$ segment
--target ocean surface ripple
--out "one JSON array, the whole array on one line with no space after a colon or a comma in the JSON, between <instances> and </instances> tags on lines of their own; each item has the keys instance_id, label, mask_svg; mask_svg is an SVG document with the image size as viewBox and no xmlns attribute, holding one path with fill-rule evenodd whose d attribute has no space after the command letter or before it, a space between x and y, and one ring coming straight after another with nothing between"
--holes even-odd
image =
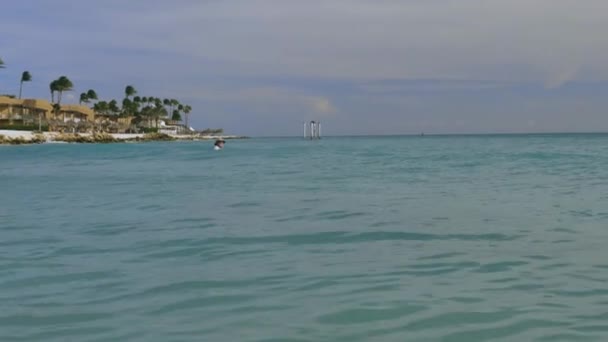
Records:
<instances>
[{"instance_id":1,"label":"ocean surface ripple","mask_svg":"<svg viewBox=\"0 0 608 342\"><path fill-rule=\"evenodd\" d=\"M249 341L254 342L295 341L608 341L608 160L608 135L549 135L328 138L315 142L298 139L257 139L229 142L224 151L214 152L208 142L93 145L49 145L0 147L0 341Z\"/></svg>"}]
</instances>

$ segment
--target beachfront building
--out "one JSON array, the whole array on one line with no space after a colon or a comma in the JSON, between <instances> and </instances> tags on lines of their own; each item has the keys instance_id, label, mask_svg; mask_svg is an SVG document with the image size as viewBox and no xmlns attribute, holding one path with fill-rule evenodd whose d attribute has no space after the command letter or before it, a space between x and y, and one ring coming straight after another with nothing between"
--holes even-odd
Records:
<instances>
[{"instance_id":1,"label":"beachfront building","mask_svg":"<svg viewBox=\"0 0 608 342\"><path fill-rule=\"evenodd\" d=\"M42 99L23 99L23 108L25 115L26 119L24 123L32 123L36 122L40 119L43 120L49 117L52 112L53 107L50 102Z\"/></svg>"},{"instance_id":2,"label":"beachfront building","mask_svg":"<svg viewBox=\"0 0 608 342\"><path fill-rule=\"evenodd\" d=\"M21 101L11 98L2 96L4 97L0 97L0 123L8 123L12 124L17 118L21 116L21 112L20 107Z\"/></svg>"},{"instance_id":3,"label":"beachfront building","mask_svg":"<svg viewBox=\"0 0 608 342\"><path fill-rule=\"evenodd\" d=\"M188 129L179 122L164 118L145 116L137 116L112 115L105 113L98 113L86 106L73 104L63 104L57 108L48 101L41 99L16 99L12 97L0 96L0 128L11 129L11 127L26 126L31 130L38 129L38 125L51 131L64 132L83 132L100 131L110 133L124 133L139 132L145 128L154 129L158 128L159 132L170 134L181 134L190 133L193 129Z\"/></svg>"},{"instance_id":4,"label":"beachfront building","mask_svg":"<svg viewBox=\"0 0 608 342\"><path fill-rule=\"evenodd\" d=\"M134 116L120 116L116 115L95 113L95 125L96 129L109 133L124 133L129 131L134 130L133 125Z\"/></svg>"},{"instance_id":5,"label":"beachfront building","mask_svg":"<svg viewBox=\"0 0 608 342\"><path fill-rule=\"evenodd\" d=\"M92 130L95 118L95 114L93 110L85 106L79 105L68 104L60 106L59 110L53 111L50 119L48 121L49 131L72 132L74 133L79 132L88 132Z\"/></svg>"},{"instance_id":6,"label":"beachfront building","mask_svg":"<svg viewBox=\"0 0 608 342\"><path fill-rule=\"evenodd\" d=\"M56 111L51 103L42 99L17 99L0 95L0 127L9 128L12 126L25 125L25 126L43 124L48 127L49 131L76 132L83 132L90 131L95 120L95 114L93 110L85 106L69 104L63 105Z\"/></svg>"},{"instance_id":7,"label":"beachfront building","mask_svg":"<svg viewBox=\"0 0 608 342\"><path fill-rule=\"evenodd\" d=\"M40 99L16 99L4 96L0 96L0 125L3 126L33 124L39 120L43 120L45 121L51 118L53 107L48 101Z\"/></svg>"},{"instance_id":8,"label":"beachfront building","mask_svg":"<svg viewBox=\"0 0 608 342\"><path fill-rule=\"evenodd\" d=\"M59 110L54 117L55 120L60 120L64 122L76 122L76 123L84 121L94 122L95 118L95 112L87 106L78 105L66 104L68 105L61 105Z\"/></svg>"},{"instance_id":9,"label":"beachfront building","mask_svg":"<svg viewBox=\"0 0 608 342\"><path fill-rule=\"evenodd\" d=\"M163 120L159 121L159 131L160 133L171 134L182 134L187 133L187 130L185 126L181 124L177 121L165 119L166 120Z\"/></svg>"}]
</instances>

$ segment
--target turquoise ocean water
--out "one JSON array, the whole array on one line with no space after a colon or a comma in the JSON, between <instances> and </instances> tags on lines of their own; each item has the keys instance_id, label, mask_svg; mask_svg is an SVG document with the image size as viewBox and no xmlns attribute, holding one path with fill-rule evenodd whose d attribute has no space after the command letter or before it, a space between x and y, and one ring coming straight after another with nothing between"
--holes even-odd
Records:
<instances>
[{"instance_id":1,"label":"turquoise ocean water","mask_svg":"<svg viewBox=\"0 0 608 342\"><path fill-rule=\"evenodd\" d=\"M228 142L225 150L216 153L207 142L92 145L49 145L0 147L0 341L464 341L607 341L608 333L608 135L518 135L509 136L472 136L329 138L314 142L297 139L258 139Z\"/></svg>"}]
</instances>

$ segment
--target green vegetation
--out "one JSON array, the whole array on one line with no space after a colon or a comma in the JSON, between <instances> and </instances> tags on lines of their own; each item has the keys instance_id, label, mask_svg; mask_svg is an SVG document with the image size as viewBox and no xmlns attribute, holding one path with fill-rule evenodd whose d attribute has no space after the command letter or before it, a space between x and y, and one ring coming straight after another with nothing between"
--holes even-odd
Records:
<instances>
[{"instance_id":1,"label":"green vegetation","mask_svg":"<svg viewBox=\"0 0 608 342\"><path fill-rule=\"evenodd\" d=\"M186 129L189 129L188 118L189 120L189 115L192 109L192 107L188 105L185 105L183 108L183 112L185 116L185 123Z\"/></svg>"},{"instance_id":2,"label":"green vegetation","mask_svg":"<svg viewBox=\"0 0 608 342\"><path fill-rule=\"evenodd\" d=\"M51 91L58 92L57 103L59 106L61 103L63 93L68 91L72 91L74 86L71 80L65 76L61 76L56 80L52 81L50 85L51 89Z\"/></svg>"},{"instance_id":3,"label":"green vegetation","mask_svg":"<svg viewBox=\"0 0 608 342\"><path fill-rule=\"evenodd\" d=\"M25 131L48 131L48 126L46 125L41 125L39 128L39 125L27 124L11 124L13 125L5 124L0 124L0 129L12 130Z\"/></svg>"},{"instance_id":4,"label":"green vegetation","mask_svg":"<svg viewBox=\"0 0 608 342\"><path fill-rule=\"evenodd\" d=\"M125 89L125 94L126 98L129 98L133 96L138 93L137 92L136 89L131 85L127 85Z\"/></svg>"},{"instance_id":5,"label":"green vegetation","mask_svg":"<svg viewBox=\"0 0 608 342\"><path fill-rule=\"evenodd\" d=\"M115 99L108 101L100 100L96 92L92 89L81 93L79 99L79 104L89 104L94 99L92 109L98 114L117 117L133 117L132 124L138 127L130 130L149 132L152 127L157 131L161 119L178 122L182 121L182 112L188 119L188 114L192 111L192 106L181 104L177 99L169 99L161 100L160 98L149 96L139 97L136 88L132 85L126 85L124 92L125 96L120 103ZM48 84L51 94L51 99L56 113L60 110L62 94L66 91L71 91L74 87L73 83L64 75Z\"/></svg>"},{"instance_id":6,"label":"green vegetation","mask_svg":"<svg viewBox=\"0 0 608 342\"><path fill-rule=\"evenodd\" d=\"M150 96L139 96L136 88L132 85L126 85L124 92L125 96L120 103L116 100L112 100L108 101L102 100L95 103L92 108L97 113L108 116L123 117L133 117L133 124L138 126L138 131L149 132L158 132L159 120L171 120L177 122L182 121L182 113L187 116L192 110L191 106L182 104L176 99L162 99ZM87 103L88 100L92 98L90 93L81 93L81 102Z\"/></svg>"},{"instance_id":7,"label":"green vegetation","mask_svg":"<svg viewBox=\"0 0 608 342\"><path fill-rule=\"evenodd\" d=\"M206 135L220 135L224 133L223 129L219 128L221 129L206 129L200 132L201 134Z\"/></svg>"},{"instance_id":8,"label":"green vegetation","mask_svg":"<svg viewBox=\"0 0 608 342\"><path fill-rule=\"evenodd\" d=\"M49 86L51 92L51 96L55 113L57 115L61 107L62 96L64 92L73 90L74 85L71 80L70 80L65 76L60 76L59 78L51 82ZM55 104L55 93L59 94L57 97L57 101Z\"/></svg>"},{"instance_id":9,"label":"green vegetation","mask_svg":"<svg viewBox=\"0 0 608 342\"><path fill-rule=\"evenodd\" d=\"M29 71L24 71L22 74L20 82L19 97L19 99L21 99L22 93L23 83L26 82L30 82L32 81L32 77Z\"/></svg>"},{"instance_id":10,"label":"green vegetation","mask_svg":"<svg viewBox=\"0 0 608 342\"><path fill-rule=\"evenodd\" d=\"M90 89L86 92L84 92L80 94L79 104L86 103L90 103L91 100L98 100L98 96L96 92L92 89Z\"/></svg>"},{"instance_id":11,"label":"green vegetation","mask_svg":"<svg viewBox=\"0 0 608 342\"><path fill-rule=\"evenodd\" d=\"M174 110L172 115L171 120L176 121L180 121L182 120L180 112L176 109L177 110Z\"/></svg>"},{"instance_id":12,"label":"green vegetation","mask_svg":"<svg viewBox=\"0 0 608 342\"><path fill-rule=\"evenodd\" d=\"M181 114L184 113L184 109L188 108L190 112L192 107L181 104L177 99L167 99L161 100L160 98L149 96L137 96L138 92L134 86L127 85L124 92L125 96L121 104L121 108L118 108L116 99L109 102L101 101L93 107L95 111L103 114L127 117L132 116L136 125L140 126L140 130L148 131L153 127L158 129L160 119L171 120L178 122L182 120Z\"/></svg>"},{"instance_id":13,"label":"green vegetation","mask_svg":"<svg viewBox=\"0 0 608 342\"><path fill-rule=\"evenodd\" d=\"M88 99L91 100L98 100L98 96L96 92L92 89L89 89L86 94Z\"/></svg>"},{"instance_id":14,"label":"green vegetation","mask_svg":"<svg viewBox=\"0 0 608 342\"><path fill-rule=\"evenodd\" d=\"M149 96L137 96L138 92L133 85L127 85L124 91L125 97L120 103L115 99L108 101L100 100L96 92L92 89L81 93L79 99L79 104L89 104L93 101L92 109L98 114L117 117L133 117L131 131L158 132L159 120L166 120L173 124L185 120L186 131L189 127L189 117L193 107L189 105L180 103L177 99L161 98ZM60 111L63 95L66 92L74 90L74 83L66 76L61 76L49 83L49 88L53 110L56 116ZM23 91L23 84L32 81L32 74L28 71L24 71L21 76L18 99L21 99ZM0 57L0 69L7 67ZM42 126L42 117L39 117L39 125ZM16 98L14 95L1 95ZM18 129L13 125L10 129Z\"/></svg>"}]
</instances>

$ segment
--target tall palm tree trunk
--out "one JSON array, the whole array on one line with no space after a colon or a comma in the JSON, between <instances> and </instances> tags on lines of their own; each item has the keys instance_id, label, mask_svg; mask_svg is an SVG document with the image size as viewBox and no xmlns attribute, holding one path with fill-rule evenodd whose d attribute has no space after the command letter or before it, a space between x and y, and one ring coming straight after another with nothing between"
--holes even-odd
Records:
<instances>
[{"instance_id":1,"label":"tall palm tree trunk","mask_svg":"<svg viewBox=\"0 0 608 342\"><path fill-rule=\"evenodd\" d=\"M21 99L22 95L22 91L23 81L20 82L19 97L17 98Z\"/></svg>"},{"instance_id":2,"label":"tall palm tree trunk","mask_svg":"<svg viewBox=\"0 0 608 342\"><path fill-rule=\"evenodd\" d=\"M57 102L58 106L58 110L59 112L61 108L60 103L61 105L62 95L62 91L59 91L58 94L58 98ZM62 123L65 123L65 112L63 112L62 115Z\"/></svg>"}]
</instances>

